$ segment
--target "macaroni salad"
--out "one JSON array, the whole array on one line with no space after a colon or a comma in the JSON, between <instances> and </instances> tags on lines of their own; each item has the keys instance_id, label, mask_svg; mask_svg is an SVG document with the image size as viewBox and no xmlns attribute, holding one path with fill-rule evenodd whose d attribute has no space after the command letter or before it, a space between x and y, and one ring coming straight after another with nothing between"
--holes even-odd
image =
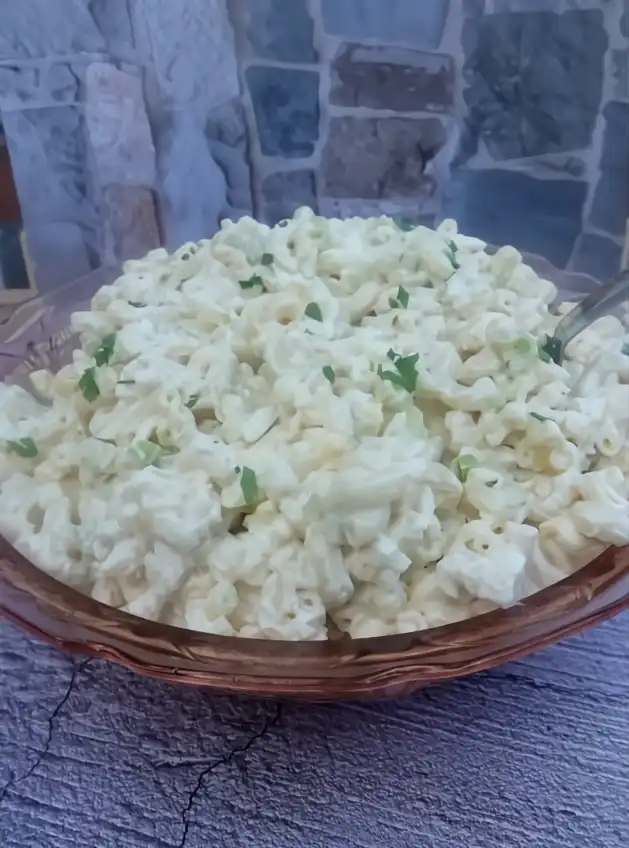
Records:
<instances>
[{"instance_id":1,"label":"macaroni salad","mask_svg":"<svg viewBox=\"0 0 629 848\"><path fill-rule=\"evenodd\" d=\"M73 314L72 327L81 340L72 362L57 373L35 372L32 393L13 385L0 384L0 531L21 553L55 578L110 605L137 615L209 633L289 640L326 639L330 625L358 638L434 627L515 602L576 570L610 545L629 544L629 358L622 351L627 332L617 318L604 318L575 339L561 368L544 356L539 347L560 318L549 311L557 289L527 266L512 246L488 255L484 242L458 234L455 222L447 220L435 231L422 227L407 229L389 218L327 220L304 208L272 229L249 218L224 223L213 239L186 245L170 256L163 248L125 265L123 276L94 295L91 311Z\"/></svg>"}]
</instances>

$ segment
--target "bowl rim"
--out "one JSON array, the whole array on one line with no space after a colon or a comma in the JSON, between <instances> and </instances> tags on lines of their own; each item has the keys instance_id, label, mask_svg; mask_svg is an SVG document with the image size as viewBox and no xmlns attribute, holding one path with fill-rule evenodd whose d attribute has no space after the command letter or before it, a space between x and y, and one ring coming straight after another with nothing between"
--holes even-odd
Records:
<instances>
[{"instance_id":1,"label":"bowl rim","mask_svg":"<svg viewBox=\"0 0 629 848\"><path fill-rule=\"evenodd\" d=\"M310 673L323 661L327 668L332 661L344 665L349 661L364 665L389 658L427 660L446 643L461 650L474 647L481 635L483 640L500 638L512 632L531 637L539 627L560 619L563 614L589 606L600 597L603 602L595 607L613 609L610 615L629 605L629 545L608 548L596 558L567 577L507 608L500 608L463 620L409 633L355 639L344 633L339 639L308 641L277 640L215 635L145 619L102 603L63 583L39 568L21 554L0 533L0 612L21 623L21 616L4 603L2 585L31 595L44 607L62 620L85 628L98 635L104 649L110 641L107 636L124 632L131 637L129 644L138 646L144 641L159 643L170 658L203 663L207 661L231 662L253 668L262 660L268 661L270 655L277 668L289 668L296 662L305 663ZM549 632L548 643L562 637ZM610 598L609 588L617 587Z\"/></svg>"}]
</instances>

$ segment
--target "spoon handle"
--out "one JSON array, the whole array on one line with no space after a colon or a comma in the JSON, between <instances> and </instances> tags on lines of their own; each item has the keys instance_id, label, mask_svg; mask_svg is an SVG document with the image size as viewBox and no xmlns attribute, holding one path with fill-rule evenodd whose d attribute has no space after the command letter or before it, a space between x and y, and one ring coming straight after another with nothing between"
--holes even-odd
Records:
<instances>
[{"instance_id":1,"label":"spoon handle","mask_svg":"<svg viewBox=\"0 0 629 848\"><path fill-rule=\"evenodd\" d=\"M612 313L620 307L624 301L629 300L629 270L624 270L608 285L602 286L587 296L567 315L560 322L555 329L555 337L559 339L563 345L567 345L576 335L599 318Z\"/></svg>"},{"instance_id":2,"label":"spoon handle","mask_svg":"<svg viewBox=\"0 0 629 848\"><path fill-rule=\"evenodd\" d=\"M622 270L610 284L600 287L586 297L567 315L559 322L552 337L548 338L543 350L557 363L561 363L566 345L577 335L596 320L617 310L625 301L629 301L629 270Z\"/></svg>"}]
</instances>

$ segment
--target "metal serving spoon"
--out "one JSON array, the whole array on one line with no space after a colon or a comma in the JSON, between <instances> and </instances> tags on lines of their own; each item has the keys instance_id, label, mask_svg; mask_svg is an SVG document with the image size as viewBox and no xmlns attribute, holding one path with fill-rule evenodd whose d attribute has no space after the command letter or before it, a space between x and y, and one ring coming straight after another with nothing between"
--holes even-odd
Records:
<instances>
[{"instance_id":1,"label":"metal serving spoon","mask_svg":"<svg viewBox=\"0 0 629 848\"><path fill-rule=\"evenodd\" d=\"M553 336L548 336L541 349L545 353L557 364L561 364L564 357L565 349L568 344L573 338L598 319L615 311L625 302L629 302L629 269L624 269L609 284L602 286L583 299L575 308L560 321L556 328Z\"/></svg>"}]
</instances>

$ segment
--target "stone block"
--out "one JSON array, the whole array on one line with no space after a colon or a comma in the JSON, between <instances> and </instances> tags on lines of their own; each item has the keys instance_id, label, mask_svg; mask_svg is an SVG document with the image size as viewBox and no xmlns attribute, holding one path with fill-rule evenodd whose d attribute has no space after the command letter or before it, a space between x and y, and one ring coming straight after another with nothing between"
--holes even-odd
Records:
<instances>
[{"instance_id":1,"label":"stone block","mask_svg":"<svg viewBox=\"0 0 629 848\"><path fill-rule=\"evenodd\" d=\"M286 62L314 62L318 59L314 45L313 21L307 9L306 0L245 0L242 6L246 36L255 56Z\"/></svg>"},{"instance_id":2,"label":"stone block","mask_svg":"<svg viewBox=\"0 0 629 848\"><path fill-rule=\"evenodd\" d=\"M246 123L240 99L234 99L212 111L206 123L206 133L212 155L224 173L227 187L227 201L232 210L239 210L241 214L252 213L252 204L250 158Z\"/></svg>"},{"instance_id":3,"label":"stone block","mask_svg":"<svg viewBox=\"0 0 629 848\"><path fill-rule=\"evenodd\" d=\"M78 223L94 222L96 213L86 197L87 163L84 122L82 112L75 106L55 107L3 113L3 122L22 213L27 226L34 221L62 221Z\"/></svg>"},{"instance_id":4,"label":"stone block","mask_svg":"<svg viewBox=\"0 0 629 848\"><path fill-rule=\"evenodd\" d=\"M613 95L616 100L629 100L629 48L613 50L611 55L612 61L612 72L614 80L614 88Z\"/></svg>"},{"instance_id":5,"label":"stone block","mask_svg":"<svg viewBox=\"0 0 629 848\"><path fill-rule=\"evenodd\" d=\"M92 270L89 251L86 245L89 237L77 223L46 222L40 221L26 226L29 256L39 292L45 293L80 278Z\"/></svg>"},{"instance_id":6,"label":"stone block","mask_svg":"<svg viewBox=\"0 0 629 848\"><path fill-rule=\"evenodd\" d=\"M227 191L225 175L213 156L204 124L199 123L197 116L178 109L162 126L158 155L160 215L166 246L171 250L186 242L212 237L227 207Z\"/></svg>"},{"instance_id":7,"label":"stone block","mask_svg":"<svg viewBox=\"0 0 629 848\"><path fill-rule=\"evenodd\" d=\"M312 155L319 135L319 76L317 72L270 67L254 66L247 69L246 76L254 108L257 130L262 153L269 156L304 157Z\"/></svg>"},{"instance_id":8,"label":"stone block","mask_svg":"<svg viewBox=\"0 0 629 848\"><path fill-rule=\"evenodd\" d=\"M584 234L580 238L571 264L574 270L588 274L600 281L606 281L615 275L620 268L621 250L619 245L607 238L593 234Z\"/></svg>"},{"instance_id":9,"label":"stone block","mask_svg":"<svg viewBox=\"0 0 629 848\"><path fill-rule=\"evenodd\" d=\"M160 238L152 192L145 188L123 185L109 185L102 190L99 210L102 222L104 247L103 264L118 264L124 260L143 257L150 250L160 245Z\"/></svg>"},{"instance_id":10,"label":"stone block","mask_svg":"<svg viewBox=\"0 0 629 848\"><path fill-rule=\"evenodd\" d=\"M427 191L426 194L418 197L412 201L407 198L393 198L382 200L373 200L324 197L319 198L319 204L320 214L329 217L347 218L356 217L378 217L384 215L395 218L398 222L433 227L436 221L436 207L432 196Z\"/></svg>"},{"instance_id":11,"label":"stone block","mask_svg":"<svg viewBox=\"0 0 629 848\"><path fill-rule=\"evenodd\" d=\"M106 43L85 0L18 0L3 0L0 21L0 60L7 59L41 58L77 54L83 52L98 52L106 50Z\"/></svg>"},{"instance_id":12,"label":"stone block","mask_svg":"<svg viewBox=\"0 0 629 848\"><path fill-rule=\"evenodd\" d=\"M11 66L0 67L0 110L22 109L26 106L43 106L72 103L76 101L79 84L78 79L67 64L55 63L43 67Z\"/></svg>"},{"instance_id":13,"label":"stone block","mask_svg":"<svg viewBox=\"0 0 629 848\"><path fill-rule=\"evenodd\" d=\"M568 11L561 15L550 12L505 13L465 19L463 41L465 54L464 77L469 86L463 93L469 109L469 126L472 133L483 138L492 157L501 160L582 149L589 146L601 102L605 57L608 41L601 10Z\"/></svg>"},{"instance_id":14,"label":"stone block","mask_svg":"<svg viewBox=\"0 0 629 848\"><path fill-rule=\"evenodd\" d=\"M87 69L85 83L85 118L95 179L99 185L116 184L151 187L155 181L155 152L151 130L146 112L141 78L120 71L111 64L93 63Z\"/></svg>"},{"instance_id":15,"label":"stone block","mask_svg":"<svg viewBox=\"0 0 629 848\"><path fill-rule=\"evenodd\" d=\"M463 10L465 15L474 16L481 15L485 13L485 0L463 0Z\"/></svg>"},{"instance_id":16,"label":"stone block","mask_svg":"<svg viewBox=\"0 0 629 848\"><path fill-rule=\"evenodd\" d=\"M354 45L344 45L333 62L330 102L334 104L355 107L367 107L400 111L424 111L445 112L452 106L454 83L453 59L449 56L419 52L407 48Z\"/></svg>"},{"instance_id":17,"label":"stone block","mask_svg":"<svg viewBox=\"0 0 629 848\"><path fill-rule=\"evenodd\" d=\"M571 255L576 240L581 231L583 206L587 192L587 183L568 179L537 179L520 172L504 170L479 170L475 171L460 171L454 175L445 200L444 209L445 217L456 219L462 232L481 238L495 245L511 244L523 250L542 255L559 267L565 267Z\"/></svg>"},{"instance_id":18,"label":"stone block","mask_svg":"<svg viewBox=\"0 0 629 848\"><path fill-rule=\"evenodd\" d=\"M89 0L88 5L93 18L107 45L108 51L116 55L130 51L134 42L129 7L129 0Z\"/></svg>"},{"instance_id":19,"label":"stone block","mask_svg":"<svg viewBox=\"0 0 629 848\"><path fill-rule=\"evenodd\" d=\"M331 119L329 135L322 157L322 170L326 188L325 192L329 197L368 198L406 197L415 195L425 186L427 179L424 174L426 165L444 143L446 132L438 119L370 118L340 117Z\"/></svg>"},{"instance_id":20,"label":"stone block","mask_svg":"<svg viewBox=\"0 0 629 848\"><path fill-rule=\"evenodd\" d=\"M145 56L152 66L158 88L158 110L179 108L203 121L212 109L239 95L239 84L233 33L225 0L187 0L180 2L169 0L134 0L131 8L138 50Z\"/></svg>"},{"instance_id":21,"label":"stone block","mask_svg":"<svg viewBox=\"0 0 629 848\"><path fill-rule=\"evenodd\" d=\"M322 10L325 30L330 34L339 35L355 40L372 39L380 44L406 44L424 50L433 50L439 47L445 26L449 7L449 0L372 0L322 0Z\"/></svg>"},{"instance_id":22,"label":"stone block","mask_svg":"<svg viewBox=\"0 0 629 848\"><path fill-rule=\"evenodd\" d=\"M262 185L265 219L269 224L273 225L283 218L290 217L299 207L307 206L317 210L317 204L314 172L307 170L294 170L275 173L267 176Z\"/></svg>"},{"instance_id":23,"label":"stone block","mask_svg":"<svg viewBox=\"0 0 629 848\"><path fill-rule=\"evenodd\" d=\"M618 235L624 234L629 211L629 103L611 102L604 108L605 126L601 162L601 173L595 192L589 221L598 229Z\"/></svg>"}]
</instances>

